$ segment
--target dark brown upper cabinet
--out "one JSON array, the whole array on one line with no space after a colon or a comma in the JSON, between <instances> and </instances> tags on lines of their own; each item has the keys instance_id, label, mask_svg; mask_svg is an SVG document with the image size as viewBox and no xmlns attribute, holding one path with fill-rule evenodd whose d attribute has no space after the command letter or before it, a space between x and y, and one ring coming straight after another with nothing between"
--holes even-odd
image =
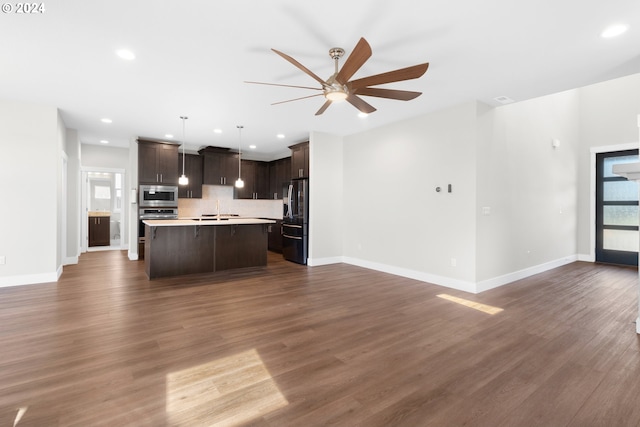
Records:
<instances>
[{"instance_id":1,"label":"dark brown upper cabinet","mask_svg":"<svg viewBox=\"0 0 640 427\"><path fill-rule=\"evenodd\" d=\"M138 138L138 180L139 184L149 184L178 185L179 172L178 165L178 144L160 141L149 140Z\"/></svg>"},{"instance_id":2,"label":"dark brown upper cabinet","mask_svg":"<svg viewBox=\"0 0 640 427\"><path fill-rule=\"evenodd\" d=\"M212 185L234 185L238 174L238 154L231 152L226 148L214 147L210 146L199 150L199 154L203 156L204 165L203 168L203 184Z\"/></svg>"},{"instance_id":3,"label":"dark brown upper cabinet","mask_svg":"<svg viewBox=\"0 0 640 427\"><path fill-rule=\"evenodd\" d=\"M309 178L309 141L301 143L289 147L291 150L291 179L300 178Z\"/></svg>"},{"instance_id":4,"label":"dark brown upper cabinet","mask_svg":"<svg viewBox=\"0 0 640 427\"><path fill-rule=\"evenodd\" d=\"M178 190L178 198L202 198L203 172L203 157L199 155L189 154L185 154L184 165L185 174L189 180L188 186L179 185ZM179 154L178 164L180 175L182 174L183 160L182 154Z\"/></svg>"}]
</instances>

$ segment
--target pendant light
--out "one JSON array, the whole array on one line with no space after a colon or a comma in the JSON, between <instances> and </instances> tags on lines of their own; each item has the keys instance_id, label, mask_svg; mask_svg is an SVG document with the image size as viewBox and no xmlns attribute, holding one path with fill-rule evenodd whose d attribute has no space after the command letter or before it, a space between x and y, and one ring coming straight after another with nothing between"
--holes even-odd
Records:
<instances>
[{"instance_id":1,"label":"pendant light","mask_svg":"<svg viewBox=\"0 0 640 427\"><path fill-rule=\"evenodd\" d=\"M185 120L189 118L186 116L179 116L182 120L183 124L183 130L182 153L182 174L179 178L179 185L188 185L189 181L188 177L185 174L185 147L186 143L185 132Z\"/></svg>"},{"instance_id":2,"label":"pendant light","mask_svg":"<svg viewBox=\"0 0 640 427\"><path fill-rule=\"evenodd\" d=\"M241 135L243 127L242 125L237 125L237 127L239 131L239 140L238 161L238 178L235 183L235 187L238 188L243 188L244 186L244 182L241 177Z\"/></svg>"}]
</instances>

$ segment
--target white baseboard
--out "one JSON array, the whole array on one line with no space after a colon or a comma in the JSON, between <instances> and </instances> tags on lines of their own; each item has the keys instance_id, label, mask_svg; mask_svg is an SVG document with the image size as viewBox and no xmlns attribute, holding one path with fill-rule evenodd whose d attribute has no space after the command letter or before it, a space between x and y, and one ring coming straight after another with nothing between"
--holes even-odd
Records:
<instances>
[{"instance_id":1,"label":"white baseboard","mask_svg":"<svg viewBox=\"0 0 640 427\"><path fill-rule=\"evenodd\" d=\"M334 257L309 259L307 265L312 266L316 266L339 263L341 262L416 280L449 288L476 294L508 284L518 280L556 268L579 260L580 256L574 255L527 268L525 269L482 281L476 283L404 268L348 257Z\"/></svg>"},{"instance_id":2,"label":"white baseboard","mask_svg":"<svg viewBox=\"0 0 640 427\"><path fill-rule=\"evenodd\" d=\"M12 276L4 277L0 277L0 287L7 287L16 286L37 284L42 283L57 282L59 277L62 272L62 266L56 272L44 273L39 274L21 275Z\"/></svg>"},{"instance_id":3,"label":"white baseboard","mask_svg":"<svg viewBox=\"0 0 640 427\"><path fill-rule=\"evenodd\" d=\"M476 283L477 294L478 293L493 289L524 278L550 270L573 262L577 261L578 256L574 255L531 267L518 271L510 273L490 279L481 281Z\"/></svg>"},{"instance_id":4,"label":"white baseboard","mask_svg":"<svg viewBox=\"0 0 640 427\"><path fill-rule=\"evenodd\" d=\"M399 276L404 277L454 289L472 293L476 293L474 283L428 273L377 263L349 257L343 257L343 262L354 265Z\"/></svg>"},{"instance_id":5,"label":"white baseboard","mask_svg":"<svg viewBox=\"0 0 640 427\"><path fill-rule=\"evenodd\" d=\"M128 256L129 260L134 261L138 260L139 258L139 257L138 253L133 253L132 251L128 251Z\"/></svg>"},{"instance_id":6,"label":"white baseboard","mask_svg":"<svg viewBox=\"0 0 640 427\"><path fill-rule=\"evenodd\" d=\"M63 259L63 265L73 265L78 264L79 260L79 257L77 256L73 257L67 257Z\"/></svg>"},{"instance_id":7,"label":"white baseboard","mask_svg":"<svg viewBox=\"0 0 640 427\"><path fill-rule=\"evenodd\" d=\"M595 262L595 256L591 254L578 254L577 256L577 260L579 261L588 262Z\"/></svg>"},{"instance_id":8,"label":"white baseboard","mask_svg":"<svg viewBox=\"0 0 640 427\"><path fill-rule=\"evenodd\" d=\"M344 258L340 257L327 257L325 258L308 258L307 263L308 266L317 266L333 264L342 263Z\"/></svg>"}]
</instances>

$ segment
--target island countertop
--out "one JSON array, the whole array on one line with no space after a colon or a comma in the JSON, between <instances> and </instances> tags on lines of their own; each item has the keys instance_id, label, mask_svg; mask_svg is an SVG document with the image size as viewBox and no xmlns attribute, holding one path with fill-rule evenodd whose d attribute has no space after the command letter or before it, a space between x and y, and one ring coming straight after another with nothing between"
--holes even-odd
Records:
<instances>
[{"instance_id":1,"label":"island countertop","mask_svg":"<svg viewBox=\"0 0 640 427\"><path fill-rule=\"evenodd\" d=\"M180 226L188 226L192 225L209 226L240 225L251 224L269 224L277 222L274 220L258 218L236 217L223 217L219 218L209 217L203 218L195 217L193 218L184 218L164 220L160 219L152 219L144 220L143 223L151 227Z\"/></svg>"}]
</instances>

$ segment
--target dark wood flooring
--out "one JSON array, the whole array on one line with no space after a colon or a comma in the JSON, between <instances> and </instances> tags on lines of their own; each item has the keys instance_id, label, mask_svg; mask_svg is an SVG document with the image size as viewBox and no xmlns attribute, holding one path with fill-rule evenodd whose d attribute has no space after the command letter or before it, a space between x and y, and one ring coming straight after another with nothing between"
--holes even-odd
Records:
<instances>
[{"instance_id":1,"label":"dark wood flooring","mask_svg":"<svg viewBox=\"0 0 640 427\"><path fill-rule=\"evenodd\" d=\"M67 266L59 282L0 289L0 426L370 426L640 426L640 340L633 325L637 315L638 270L577 262L476 296L353 266L339 264L309 268L290 263L271 253L267 267L213 275L203 275L148 281L142 263L128 261L123 251L83 253L79 265ZM460 297L471 302L465 306L437 295ZM478 310L482 304L503 310L493 314Z\"/></svg>"}]
</instances>

